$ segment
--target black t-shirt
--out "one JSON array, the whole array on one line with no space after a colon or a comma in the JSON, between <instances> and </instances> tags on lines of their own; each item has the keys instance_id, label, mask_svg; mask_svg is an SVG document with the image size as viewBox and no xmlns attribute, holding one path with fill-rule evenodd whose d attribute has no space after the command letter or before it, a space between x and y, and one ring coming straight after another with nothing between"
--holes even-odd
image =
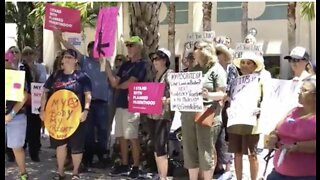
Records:
<instances>
[{"instance_id":1,"label":"black t-shirt","mask_svg":"<svg viewBox=\"0 0 320 180\"><path fill-rule=\"evenodd\" d=\"M92 88L91 81L88 75L82 71L77 70L75 71L71 74L66 74L61 70L51 75L50 76L46 82L45 81L44 88L45 88L49 90L49 94L52 94L57 91L62 89L69 90L75 93L76 95L79 99L81 103L82 107L83 110L84 108L85 101L85 97L84 93L87 92L92 91Z\"/></svg>"}]
</instances>

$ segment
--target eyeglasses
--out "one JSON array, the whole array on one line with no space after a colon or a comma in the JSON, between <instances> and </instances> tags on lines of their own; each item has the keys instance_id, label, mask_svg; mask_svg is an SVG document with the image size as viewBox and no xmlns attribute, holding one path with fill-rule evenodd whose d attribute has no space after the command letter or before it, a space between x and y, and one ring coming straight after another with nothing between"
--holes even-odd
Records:
<instances>
[{"instance_id":1,"label":"eyeglasses","mask_svg":"<svg viewBox=\"0 0 320 180\"><path fill-rule=\"evenodd\" d=\"M126 47L130 47L130 48L134 46L134 44L126 44Z\"/></svg>"}]
</instances>

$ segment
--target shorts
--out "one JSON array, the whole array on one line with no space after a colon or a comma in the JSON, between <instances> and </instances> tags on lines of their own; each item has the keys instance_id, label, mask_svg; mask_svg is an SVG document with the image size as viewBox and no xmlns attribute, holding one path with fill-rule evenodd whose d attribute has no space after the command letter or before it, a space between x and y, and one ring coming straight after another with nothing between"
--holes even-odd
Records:
<instances>
[{"instance_id":1,"label":"shorts","mask_svg":"<svg viewBox=\"0 0 320 180\"><path fill-rule=\"evenodd\" d=\"M55 139L50 136L50 138L51 146L55 148L62 146L66 144L71 149L71 153L74 154L79 154L83 153L84 149L86 133L86 121L82 122L81 122L75 132L69 137L63 140L59 140Z\"/></svg>"},{"instance_id":2,"label":"shorts","mask_svg":"<svg viewBox=\"0 0 320 180\"><path fill-rule=\"evenodd\" d=\"M17 114L12 120L7 123L5 123L5 132L6 136L7 147L15 149L16 148L21 148L24 146L26 137L27 119L26 115L24 114Z\"/></svg>"},{"instance_id":3,"label":"shorts","mask_svg":"<svg viewBox=\"0 0 320 180\"><path fill-rule=\"evenodd\" d=\"M129 109L120 108L116 108L115 117L115 137L124 137L124 139L138 139L138 135L140 119L140 113L132 113L127 110Z\"/></svg>"},{"instance_id":4,"label":"shorts","mask_svg":"<svg viewBox=\"0 0 320 180\"><path fill-rule=\"evenodd\" d=\"M246 155L253 155L257 154L257 147L259 140L260 135L258 134L246 135L242 135L229 133L229 149L228 149L230 153L240 153Z\"/></svg>"},{"instance_id":5,"label":"shorts","mask_svg":"<svg viewBox=\"0 0 320 180\"><path fill-rule=\"evenodd\" d=\"M167 155L168 151L168 142L171 125L171 121L167 120L156 120L150 119L148 118L147 122L152 146L154 147L154 151L157 155L158 156L162 156Z\"/></svg>"}]
</instances>

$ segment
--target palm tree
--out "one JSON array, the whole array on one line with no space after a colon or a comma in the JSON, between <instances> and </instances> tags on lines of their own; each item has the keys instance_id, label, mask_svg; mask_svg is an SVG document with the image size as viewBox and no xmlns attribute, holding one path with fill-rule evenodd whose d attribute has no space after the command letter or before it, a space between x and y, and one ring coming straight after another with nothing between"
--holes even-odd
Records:
<instances>
[{"instance_id":1,"label":"palm tree","mask_svg":"<svg viewBox=\"0 0 320 180\"><path fill-rule=\"evenodd\" d=\"M241 28L242 42L244 42L246 35L247 37L248 31L248 2L242 2L242 15Z\"/></svg>"},{"instance_id":2,"label":"palm tree","mask_svg":"<svg viewBox=\"0 0 320 180\"><path fill-rule=\"evenodd\" d=\"M203 11L203 31L211 31L211 18L212 6L212 2L204 2L202 3Z\"/></svg>"},{"instance_id":3,"label":"palm tree","mask_svg":"<svg viewBox=\"0 0 320 180\"><path fill-rule=\"evenodd\" d=\"M310 21L314 19L315 17L316 10L315 9L315 3L313 2L300 2L301 10L300 12L302 16L306 18Z\"/></svg>"},{"instance_id":4,"label":"palm tree","mask_svg":"<svg viewBox=\"0 0 320 180\"><path fill-rule=\"evenodd\" d=\"M298 3L294 2L288 2L288 27L287 25L288 31L288 48L289 52L293 49L296 44L296 4Z\"/></svg>"},{"instance_id":5,"label":"palm tree","mask_svg":"<svg viewBox=\"0 0 320 180\"><path fill-rule=\"evenodd\" d=\"M172 54L170 59L171 65L170 69L171 67L173 70L175 63L175 6L174 2L170 2L169 5L169 10L168 21L169 19L168 28L168 49Z\"/></svg>"}]
</instances>

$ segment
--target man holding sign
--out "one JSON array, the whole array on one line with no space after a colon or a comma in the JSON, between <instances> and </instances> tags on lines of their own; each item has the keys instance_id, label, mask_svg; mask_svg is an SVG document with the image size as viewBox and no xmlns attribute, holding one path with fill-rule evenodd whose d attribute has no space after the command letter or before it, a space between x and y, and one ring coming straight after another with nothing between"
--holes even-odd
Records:
<instances>
[{"instance_id":1,"label":"man holding sign","mask_svg":"<svg viewBox=\"0 0 320 180\"><path fill-rule=\"evenodd\" d=\"M56 74L50 76L44 86L44 92L41 101L41 110L40 115L41 119L45 121L45 125L49 132L52 144L57 148L56 150L58 166L58 174L53 178L58 179L65 178L64 169L64 164L66 157L67 144L70 146L72 154L73 168L73 175L72 179L79 179L79 168L82 158L82 154L84 149L85 129L85 125L84 123L90 110L91 94L91 82L88 76L83 71L76 70L77 60L77 52L71 49L68 49L62 54L63 70L59 70ZM52 95L47 103L49 91Z\"/></svg>"},{"instance_id":2,"label":"man holding sign","mask_svg":"<svg viewBox=\"0 0 320 180\"><path fill-rule=\"evenodd\" d=\"M116 76L114 76L109 63L107 63L106 70L107 75L113 87L115 87L119 92L116 103L115 124L115 132L116 137L120 139L121 157L121 166L115 167L113 171L110 174L114 176L128 174L130 170L128 162L128 140L130 140L132 149L132 154L134 163L131 171L129 177L133 178L137 178L139 175L140 146L138 138L138 134L140 119L140 113L130 113L128 110L128 84L132 82L142 82L146 74L146 62L142 59L141 54L143 46L143 40L138 36L132 36L129 40L125 42L128 49L128 56L131 60L122 64Z\"/></svg>"}]
</instances>

